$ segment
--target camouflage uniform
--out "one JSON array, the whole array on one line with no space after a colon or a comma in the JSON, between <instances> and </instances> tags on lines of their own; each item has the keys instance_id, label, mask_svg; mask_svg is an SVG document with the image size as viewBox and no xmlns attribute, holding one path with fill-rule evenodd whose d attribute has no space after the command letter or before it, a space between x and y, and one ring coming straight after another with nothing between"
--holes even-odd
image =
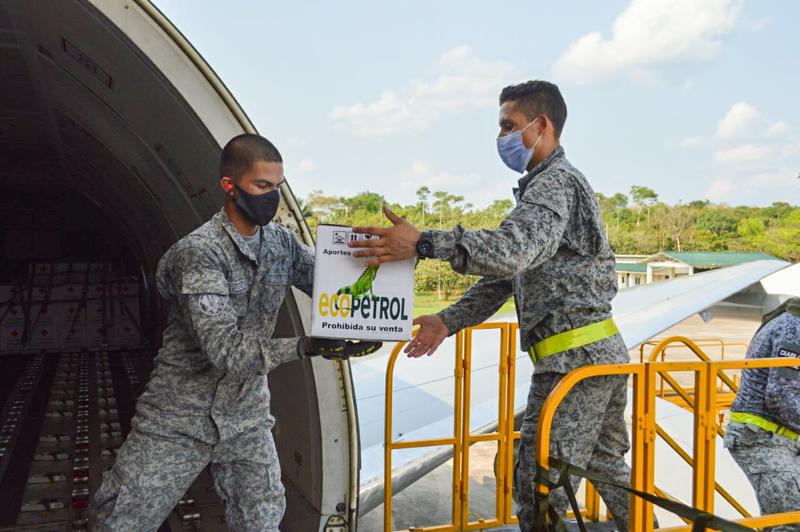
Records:
<instances>
[{"instance_id":1,"label":"camouflage uniform","mask_svg":"<svg viewBox=\"0 0 800 532\"><path fill-rule=\"evenodd\" d=\"M727 428L724 443L734 459L744 472L754 488L762 515L800 510L800 440L792 440L750 424L731 421ZM800 381L795 368L760 368L743 371L739 391L730 411L753 414L787 427L796 432L800 432ZM747 358L776 357L781 356L798 357L800 353L800 317L787 313L783 313L763 326L754 337L748 349ZM800 524L771 527L772 532L800 532Z\"/></svg>"},{"instance_id":2,"label":"camouflage uniform","mask_svg":"<svg viewBox=\"0 0 800 532\"><path fill-rule=\"evenodd\" d=\"M297 338L271 339L279 308L290 285L310 294L313 275L313 254L285 228L273 223L261 228L263 245L257 258L223 211L169 249L159 263L156 283L162 296L172 303L163 341L147 388L139 399L131 431L94 499L99 530L155 531L204 467L210 463L216 489L226 504L227 519L232 530L276 530L284 511L285 503L278 459L271 431L275 421L271 415L266 373L280 364L297 358Z\"/></svg>"},{"instance_id":3,"label":"camouflage uniform","mask_svg":"<svg viewBox=\"0 0 800 532\"><path fill-rule=\"evenodd\" d=\"M519 181L519 189L514 189L517 205L497 229L467 231L458 226L451 231L431 231L435 257L449 262L456 272L483 276L458 302L438 313L451 332L483 322L496 312L509 297L514 296L519 321L521 346L525 351L543 338L610 318L612 300L617 291L614 256L606 238L595 194L582 174L569 163L561 146ZM629 482L630 471L623 459L630 445L624 419L626 396L626 378L621 376L595 378L577 386L558 408L551 435L552 453L575 465L596 471L618 481ZM520 503L519 516L521 530L532 530L536 427L543 401L558 381L571 370L591 364L628 363L629 359L622 337L616 335L601 341L544 358L536 364L522 427L520 457L516 479ZM600 487L602 496L612 512L620 530L627 530L630 497L623 491ZM562 515L568 504L562 489L551 493L551 502Z\"/></svg>"}]
</instances>

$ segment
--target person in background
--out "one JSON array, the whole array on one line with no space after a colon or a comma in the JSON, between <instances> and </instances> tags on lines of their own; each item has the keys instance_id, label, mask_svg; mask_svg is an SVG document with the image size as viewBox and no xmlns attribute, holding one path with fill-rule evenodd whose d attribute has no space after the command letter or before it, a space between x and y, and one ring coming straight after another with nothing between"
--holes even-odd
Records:
<instances>
[{"instance_id":1,"label":"person in background","mask_svg":"<svg viewBox=\"0 0 800 532\"><path fill-rule=\"evenodd\" d=\"M731 408L731 417L723 443L753 486L762 515L800 510L800 401L800 367L773 367L743 370L736 398ZM747 350L746 358L800 357L800 298L792 298L765 316L761 326L754 336ZM764 529L776 532L800 532L800 523Z\"/></svg>"}]
</instances>

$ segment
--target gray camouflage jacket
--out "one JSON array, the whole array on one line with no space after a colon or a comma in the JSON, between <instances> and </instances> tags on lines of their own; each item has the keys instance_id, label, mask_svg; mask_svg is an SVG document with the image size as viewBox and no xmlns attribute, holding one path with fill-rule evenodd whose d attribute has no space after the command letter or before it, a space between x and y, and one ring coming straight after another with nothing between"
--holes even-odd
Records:
<instances>
[{"instance_id":1,"label":"gray camouflage jacket","mask_svg":"<svg viewBox=\"0 0 800 532\"><path fill-rule=\"evenodd\" d=\"M311 295L314 261L312 250L297 241L288 229L274 223L262 227L261 256L257 258L222 210L209 221L173 245L160 260L156 276L157 286L162 296L172 304L161 348L155 360L155 367L145 391L138 401L137 410L140 415L151 416L196 438L210 442L226 438L257 425L271 427L274 421L269 412L270 400L266 374L280 364L297 358L297 338L271 339L278 312L290 285Z\"/></svg>"},{"instance_id":2,"label":"gray camouflage jacket","mask_svg":"<svg viewBox=\"0 0 800 532\"><path fill-rule=\"evenodd\" d=\"M800 432L800 370L792 367L778 368L745 369L742 373L740 386L735 400L731 408L731 412L741 412L754 414L779 424L787 426L796 432ZM800 317L785 312L767 323L755 334L748 348L746 358L792 357L800 357Z\"/></svg>"},{"instance_id":3,"label":"gray camouflage jacket","mask_svg":"<svg viewBox=\"0 0 800 532\"><path fill-rule=\"evenodd\" d=\"M457 225L452 231L432 231L435 257L449 262L456 272L483 276L459 301L438 313L451 332L481 323L493 315L510 296L514 295L520 330L520 344L525 351L538 341L555 334L607 319L611 314L611 302L617 291L614 256L606 238L595 194L583 175L566 160L563 148L559 147L519 181L519 188L514 190L517 204L498 228L468 231ZM607 340L545 358L536 365L536 372L554 371L563 372L588 364L629 362L628 354L618 335Z\"/></svg>"}]
</instances>

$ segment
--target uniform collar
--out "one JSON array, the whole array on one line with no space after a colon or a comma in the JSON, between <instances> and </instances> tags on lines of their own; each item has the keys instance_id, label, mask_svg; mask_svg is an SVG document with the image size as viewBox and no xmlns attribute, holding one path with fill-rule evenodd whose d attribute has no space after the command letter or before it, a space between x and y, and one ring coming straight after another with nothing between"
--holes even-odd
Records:
<instances>
[{"instance_id":1,"label":"uniform collar","mask_svg":"<svg viewBox=\"0 0 800 532\"><path fill-rule=\"evenodd\" d=\"M533 178L545 171L549 167L551 166L556 159L564 158L564 150L562 146L558 146L554 151L534 167L533 169L518 180L518 187L514 188L513 191L515 197L520 198L524 194L525 190Z\"/></svg>"},{"instance_id":2,"label":"uniform collar","mask_svg":"<svg viewBox=\"0 0 800 532\"><path fill-rule=\"evenodd\" d=\"M219 212L214 215L213 219L225 230L236 245L240 252L257 264L258 260L250 247L235 227L223 208ZM262 239L266 236L263 235L264 227L260 227L258 231L262 231Z\"/></svg>"}]
</instances>

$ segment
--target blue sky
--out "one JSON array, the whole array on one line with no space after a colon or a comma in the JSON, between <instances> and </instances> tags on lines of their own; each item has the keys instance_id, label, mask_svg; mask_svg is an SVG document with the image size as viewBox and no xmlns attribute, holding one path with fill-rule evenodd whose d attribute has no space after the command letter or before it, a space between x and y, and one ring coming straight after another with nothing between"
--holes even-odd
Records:
<instances>
[{"instance_id":1,"label":"blue sky","mask_svg":"<svg viewBox=\"0 0 800 532\"><path fill-rule=\"evenodd\" d=\"M276 143L286 160L286 175L296 194L305 197L313 190L344 196L371 189L396 202L411 203L419 185L458 194L478 207L510 195L518 176L503 165L496 153L497 97L502 86L529 79L547 79L558 83L567 103L569 114L562 139L568 158L585 174L598 193L627 192L632 185L651 186L667 203L705 199L737 205L766 205L778 200L800 205L800 57L796 23L800 18L800 2L769 0L625 0L542 2L509 0L504 2L442 0L303 2L258 2L250 0L155 0L157 4L219 74L262 133Z\"/></svg>"}]
</instances>

